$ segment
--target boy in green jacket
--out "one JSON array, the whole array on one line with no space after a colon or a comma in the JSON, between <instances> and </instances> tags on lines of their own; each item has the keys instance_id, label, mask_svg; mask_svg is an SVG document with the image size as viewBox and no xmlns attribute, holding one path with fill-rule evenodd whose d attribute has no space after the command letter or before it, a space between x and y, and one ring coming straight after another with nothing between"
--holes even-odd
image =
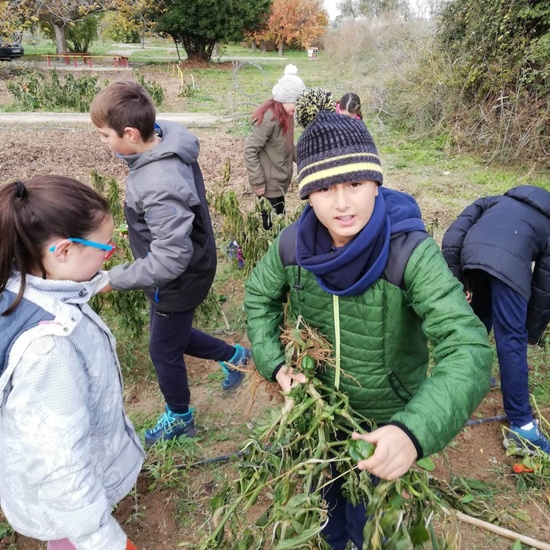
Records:
<instances>
[{"instance_id":1,"label":"boy in green jacket","mask_svg":"<svg viewBox=\"0 0 550 550\"><path fill-rule=\"evenodd\" d=\"M459 282L453 277L436 243L425 231L418 206L412 196L382 187L383 175L375 144L363 121L322 110L307 126L297 145L298 178L300 198L310 200L299 220L284 230L255 268L246 284L245 308L248 316L248 334L257 368L264 377L278 382L284 392L306 379L285 365L284 349L280 339L285 301L290 300L290 308L332 343L337 367L318 373L319 378L348 394L353 409L376 422L379 428L368 434L353 434L377 445L374 455L357 466L383 479L394 480L409 470L415 460L441 450L458 433L488 391L493 353L483 326L470 309ZM330 518L322 534L334 550L344 550L349 540L362 549L366 513L364 505L353 507L342 495L337 479L324 494ZM428 340L432 343L435 366L428 377Z\"/></svg>"}]
</instances>

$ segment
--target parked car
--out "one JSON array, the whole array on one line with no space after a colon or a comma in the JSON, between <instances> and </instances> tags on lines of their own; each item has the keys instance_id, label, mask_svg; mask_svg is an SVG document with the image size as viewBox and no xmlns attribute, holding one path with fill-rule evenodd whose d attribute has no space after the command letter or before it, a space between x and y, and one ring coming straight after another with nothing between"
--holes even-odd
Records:
<instances>
[{"instance_id":1,"label":"parked car","mask_svg":"<svg viewBox=\"0 0 550 550\"><path fill-rule=\"evenodd\" d=\"M0 59L6 60L10 60L16 58L20 58L24 53L24 48L18 43L8 43L7 41L0 39Z\"/></svg>"}]
</instances>

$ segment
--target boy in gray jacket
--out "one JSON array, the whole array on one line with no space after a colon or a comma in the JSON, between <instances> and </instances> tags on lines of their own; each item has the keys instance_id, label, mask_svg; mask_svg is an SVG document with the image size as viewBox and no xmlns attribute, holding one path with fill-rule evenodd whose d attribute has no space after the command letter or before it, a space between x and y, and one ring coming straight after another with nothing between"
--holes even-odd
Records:
<instances>
[{"instance_id":1,"label":"boy in gray jacket","mask_svg":"<svg viewBox=\"0 0 550 550\"><path fill-rule=\"evenodd\" d=\"M198 162L199 140L178 123L168 122L155 123L156 113L153 102L144 88L132 81L117 81L100 92L91 104L91 118L103 141L128 164L129 172L126 184L125 215L128 226L130 245L135 258L133 263L114 267L108 273L110 283L103 291L143 289L151 305L150 326L150 353L166 404L165 412L161 414L155 427L145 432L146 445L183 436L193 437L196 433L190 398L184 354L220 361L226 376L222 383L223 390L234 390L242 381L243 373L231 367L243 367L249 360L251 351L239 345L232 346L193 328L192 323L195 309L204 301L212 285L216 268L216 247L206 200L203 178Z\"/></svg>"}]
</instances>

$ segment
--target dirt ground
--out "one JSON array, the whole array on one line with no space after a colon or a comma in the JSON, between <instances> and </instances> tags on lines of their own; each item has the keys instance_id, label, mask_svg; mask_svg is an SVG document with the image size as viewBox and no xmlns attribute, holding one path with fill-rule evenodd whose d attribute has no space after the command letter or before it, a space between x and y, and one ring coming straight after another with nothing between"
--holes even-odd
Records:
<instances>
[{"instance_id":1,"label":"dirt ground","mask_svg":"<svg viewBox=\"0 0 550 550\"><path fill-rule=\"evenodd\" d=\"M91 171L125 181L125 166L100 141L91 125L23 125L13 124L2 127L2 147L0 151L0 184L28 178L35 174L61 174L89 182ZM497 421L465 428L448 448L437 456L434 476L447 480L453 475L495 483L500 487L495 505L501 511L500 520L507 527L550 544L550 523L547 509L525 493L517 496L510 466L515 462L512 458L506 458L501 445L501 426ZM212 457L236 451L245 436L236 429L242 425L245 412L247 421L253 422L263 408L275 404L279 398L266 383L259 387L252 403L250 381L231 398L222 398L218 380L211 382L211 375L219 370L218 364L190 358L188 365L199 430L217 430L228 435L204 449L204 456ZM137 496L127 496L114 513L130 537L140 550L158 550L184 548L199 538L197 531L201 526L198 522L187 523L178 518L178 507L183 495L174 495L170 487L158 486L151 490L151 479L144 474L138 483ZM207 187L221 180L223 165L229 158L232 172L231 187L241 195L244 209L255 200L247 191L245 170L242 158L243 139L230 135L223 128L193 130L201 141L201 165ZM130 413L152 415L163 406L155 383L149 382L127 389L126 402ZM205 505L214 491L220 471L212 467L196 469L187 497ZM466 550L477 548L501 549L510 547L512 542L462 524L462 547ZM503 414L501 394L497 388L491 392L475 415L475 419ZM17 535L0 540L0 548L14 548L25 550L44 548L43 544ZM0 80L0 105L11 101L4 82ZM398 187L414 192L415 182L402 181ZM518 509L525 510L531 520L521 520L513 515ZM423 204L419 196L420 206L433 214L433 204ZM178 109L174 99L173 109Z\"/></svg>"}]
</instances>

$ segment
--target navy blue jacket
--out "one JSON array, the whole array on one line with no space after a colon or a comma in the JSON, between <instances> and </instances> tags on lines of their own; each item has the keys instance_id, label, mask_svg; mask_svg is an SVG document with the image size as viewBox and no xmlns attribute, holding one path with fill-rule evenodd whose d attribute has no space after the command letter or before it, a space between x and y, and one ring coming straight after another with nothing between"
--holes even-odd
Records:
<instances>
[{"instance_id":1,"label":"navy blue jacket","mask_svg":"<svg viewBox=\"0 0 550 550\"><path fill-rule=\"evenodd\" d=\"M530 344L539 342L550 319L550 192L537 186L524 185L513 188L503 195L482 198L469 205L450 226L444 236L442 246L445 258L454 275L465 284L468 270L477 269L487 272L517 291L528 303L527 327Z\"/></svg>"}]
</instances>

